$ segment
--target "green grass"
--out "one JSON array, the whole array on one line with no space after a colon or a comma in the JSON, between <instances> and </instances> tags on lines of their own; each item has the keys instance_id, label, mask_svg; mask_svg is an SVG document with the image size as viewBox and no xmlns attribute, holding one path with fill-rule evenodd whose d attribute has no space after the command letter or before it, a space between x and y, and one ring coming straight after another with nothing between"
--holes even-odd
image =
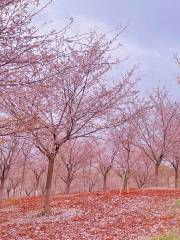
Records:
<instances>
[{"instance_id":1,"label":"green grass","mask_svg":"<svg viewBox=\"0 0 180 240\"><path fill-rule=\"evenodd\" d=\"M167 234L157 237L152 238L152 240L180 240L180 237L178 237L171 233L167 233Z\"/></svg>"},{"instance_id":2,"label":"green grass","mask_svg":"<svg viewBox=\"0 0 180 240\"><path fill-rule=\"evenodd\" d=\"M175 206L180 207L180 199L177 199L175 203Z\"/></svg>"}]
</instances>

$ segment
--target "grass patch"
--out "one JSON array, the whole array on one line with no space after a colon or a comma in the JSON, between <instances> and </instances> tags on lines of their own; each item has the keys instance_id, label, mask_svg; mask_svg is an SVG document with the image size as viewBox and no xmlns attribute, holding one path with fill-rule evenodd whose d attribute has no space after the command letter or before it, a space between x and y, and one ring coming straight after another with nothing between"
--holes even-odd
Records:
<instances>
[{"instance_id":1,"label":"grass patch","mask_svg":"<svg viewBox=\"0 0 180 240\"><path fill-rule=\"evenodd\" d=\"M175 206L180 207L180 199L177 199L175 203Z\"/></svg>"},{"instance_id":2,"label":"grass patch","mask_svg":"<svg viewBox=\"0 0 180 240\"><path fill-rule=\"evenodd\" d=\"M152 238L152 240L180 240L180 237L178 237L171 233L167 233L167 234L157 237Z\"/></svg>"}]
</instances>

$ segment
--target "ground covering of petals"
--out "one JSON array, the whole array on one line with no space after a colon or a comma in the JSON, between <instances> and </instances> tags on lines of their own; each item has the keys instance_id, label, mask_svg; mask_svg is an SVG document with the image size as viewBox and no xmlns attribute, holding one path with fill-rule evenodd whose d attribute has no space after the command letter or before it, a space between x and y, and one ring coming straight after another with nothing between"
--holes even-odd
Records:
<instances>
[{"instance_id":1,"label":"ground covering of petals","mask_svg":"<svg viewBox=\"0 0 180 240\"><path fill-rule=\"evenodd\" d=\"M121 194L117 191L89 193L53 196L51 204L52 208L52 214L47 216L41 214L43 206L43 197L33 197L18 199L5 200L0 207L0 240L7 240L82 240L145 240L168 231L175 232L177 235L180 228L180 206L179 202L180 196L180 190L163 190L147 189L145 190L133 190L128 193Z\"/></svg>"}]
</instances>

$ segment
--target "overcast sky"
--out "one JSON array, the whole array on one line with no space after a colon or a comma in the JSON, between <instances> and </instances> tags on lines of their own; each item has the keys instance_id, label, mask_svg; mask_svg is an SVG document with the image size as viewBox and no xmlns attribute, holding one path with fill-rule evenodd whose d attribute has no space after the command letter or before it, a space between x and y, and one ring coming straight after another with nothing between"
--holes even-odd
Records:
<instances>
[{"instance_id":1,"label":"overcast sky","mask_svg":"<svg viewBox=\"0 0 180 240\"><path fill-rule=\"evenodd\" d=\"M86 32L90 28L100 28L105 31L111 30L120 25L124 25L128 24L128 27L122 35L122 49L119 53L120 57L125 55L130 57L122 67L131 67L133 64L140 63L140 67L138 73L142 78L140 85L141 89L144 93L148 92L159 83L166 86L172 94L180 98L180 87L176 82L176 75L178 74L178 70L172 59L173 54L177 52L180 54L180 0L126 0L54 0L54 3L43 13L43 19L49 20L53 21L52 26L59 29L72 17L76 24L76 28ZM119 68L120 74L121 72L121 68Z\"/></svg>"}]
</instances>

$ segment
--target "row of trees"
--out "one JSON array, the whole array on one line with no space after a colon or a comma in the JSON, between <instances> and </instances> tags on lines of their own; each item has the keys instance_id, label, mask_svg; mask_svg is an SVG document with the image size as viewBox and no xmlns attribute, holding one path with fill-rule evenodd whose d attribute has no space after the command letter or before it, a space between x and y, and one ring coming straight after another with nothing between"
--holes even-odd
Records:
<instances>
[{"instance_id":1,"label":"row of trees","mask_svg":"<svg viewBox=\"0 0 180 240\"><path fill-rule=\"evenodd\" d=\"M71 182L78 171L84 167L85 172L87 159L92 162L91 171L98 166L104 178L104 189L106 189L106 180L116 158L118 163L115 171L122 178L125 189L135 165L138 170L149 165L149 161L155 166L156 184L158 187L158 173L159 167L163 160L171 160L170 163L178 170L179 162L178 144L179 140L179 103L174 103L170 101L165 90L156 89L147 101L138 100L138 92L136 88L135 67L122 76L118 80L108 81L110 72L114 65L118 65L121 61L114 58L112 53L118 46L117 42L122 29L109 39L107 35L101 35L94 31L74 36L68 33L71 23L59 32L55 31L44 35L40 34L39 28L32 25L33 19L46 6L40 6L39 0L3 0L0 4L0 101L1 114L0 119L1 150L0 167L0 194L2 199L5 182L12 170L13 172L9 178L9 188L15 189L20 178L21 188L20 193L26 191L26 195L30 194L30 189L26 185L27 164L31 164L29 175L34 174L36 193L41 183L40 178L47 172L44 189L45 198L44 213L50 212L50 198L54 171L60 167L61 170L57 171L61 179L66 185L66 192L68 192ZM92 189L95 180L88 186ZM144 163L141 159L146 159L148 163ZM22 170L18 177L18 168ZM134 159L139 159L134 165ZM82 140L88 138L92 140Z\"/></svg>"},{"instance_id":2,"label":"row of trees","mask_svg":"<svg viewBox=\"0 0 180 240\"><path fill-rule=\"evenodd\" d=\"M156 88L146 104L146 108L137 108L141 109L134 117L119 126L108 129L105 134L97 135L90 139L72 139L67 141L61 146L61 150L57 153L55 167L55 174L56 178L55 183L60 178L66 187L64 192L69 193L71 183L78 177L84 173L89 180L88 187L84 189L91 191L97 180L98 175L102 175L103 181L103 190L107 189L107 178L110 172L114 172L121 180L123 189L127 190L129 179L133 178L139 188L143 187L153 181L155 187L159 187L159 169L162 164L167 168L171 166L174 170L174 187L178 188L179 174L180 154L179 149L180 137L180 107L178 103L169 100L167 93L164 89ZM0 177L1 181L1 192L3 191L5 180L9 179L6 186L8 193L10 188L19 187L19 193L24 194L31 190L37 193L41 183L41 192L45 192L45 180L43 176L47 171L47 160L44 155L39 151L39 147L29 135L10 134L6 136L1 136L1 173ZM25 177L30 182L25 184ZM60 192L61 187L56 185Z\"/></svg>"}]
</instances>

